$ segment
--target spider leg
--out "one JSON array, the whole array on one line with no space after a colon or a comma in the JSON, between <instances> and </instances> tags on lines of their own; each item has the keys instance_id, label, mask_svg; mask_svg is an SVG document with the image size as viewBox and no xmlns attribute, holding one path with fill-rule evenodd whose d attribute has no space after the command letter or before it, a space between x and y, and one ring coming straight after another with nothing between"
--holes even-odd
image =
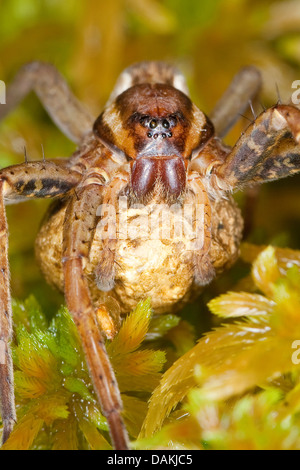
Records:
<instances>
[{"instance_id":1,"label":"spider leg","mask_svg":"<svg viewBox=\"0 0 300 470\"><path fill-rule=\"evenodd\" d=\"M122 403L115 376L106 351L104 341L97 322L96 311L92 302L86 278L84 274L84 267L88 257L92 236L91 227L95 227L98 206L102 203L102 195L101 186L104 182L99 179L97 184L95 177L93 182L86 181L81 183L69 203L64 224L63 259L65 286L65 294L68 308L72 314L80 335L87 362L94 385L94 388L99 400L103 414L107 417L112 441L115 448L121 450L128 449L128 439L121 415Z\"/></svg>"},{"instance_id":2,"label":"spider leg","mask_svg":"<svg viewBox=\"0 0 300 470\"><path fill-rule=\"evenodd\" d=\"M12 431L16 418L14 398L14 382L12 360L9 345L12 335L12 323L11 304L9 284L8 244L6 213L5 212L3 192L4 181L0 181L0 270L1 279L0 286L0 342L1 349L5 356L0 356L0 384L1 410L3 425L2 443L6 441Z\"/></svg>"},{"instance_id":3,"label":"spider leg","mask_svg":"<svg viewBox=\"0 0 300 470\"><path fill-rule=\"evenodd\" d=\"M249 126L228 155L224 163L214 168L211 176L213 184L226 190L231 190L244 187L252 184L279 179L293 174L300 171L300 110L293 106L287 105L275 105L259 115L255 121Z\"/></svg>"},{"instance_id":4,"label":"spider leg","mask_svg":"<svg viewBox=\"0 0 300 470\"><path fill-rule=\"evenodd\" d=\"M4 204L15 203L29 198L48 197L53 197L65 194L69 190L76 185L81 177L79 173L75 172L51 162L32 162L8 167L0 171L0 283L0 349L4 353L0 358L0 383L1 411L3 423L3 432L2 441L5 442L12 430L16 418L14 400L13 369L9 345L12 337L12 321L9 279L8 246L8 231Z\"/></svg>"},{"instance_id":5,"label":"spider leg","mask_svg":"<svg viewBox=\"0 0 300 470\"><path fill-rule=\"evenodd\" d=\"M94 118L84 107L72 93L63 77L59 73L51 64L36 61L23 66L18 73L11 85L7 89L6 104L1 105L0 110L0 120L14 108L30 91L34 90L44 107L58 127L66 136L76 143L80 142L86 133L92 129Z\"/></svg>"},{"instance_id":6,"label":"spider leg","mask_svg":"<svg viewBox=\"0 0 300 470\"><path fill-rule=\"evenodd\" d=\"M214 124L216 135L220 137L224 137L239 118L241 113L243 113L251 101L257 94L261 86L261 75L258 69L252 65L241 69L234 77L230 85L216 105L210 115L210 118Z\"/></svg>"},{"instance_id":7,"label":"spider leg","mask_svg":"<svg viewBox=\"0 0 300 470\"><path fill-rule=\"evenodd\" d=\"M98 265L95 270L95 274L97 285L100 290L107 291L111 290L114 285L114 273L115 255L116 239L117 241L116 232L116 217L114 213L112 217L106 217L105 220L109 229L108 236L103 241L103 247ZM112 180L104 195L102 203L102 212L100 215L103 217L106 208L116 207L120 192L128 185L128 178L122 178L122 174L118 174L118 176Z\"/></svg>"},{"instance_id":8,"label":"spider leg","mask_svg":"<svg viewBox=\"0 0 300 470\"><path fill-rule=\"evenodd\" d=\"M81 174L58 162L50 161L36 161L9 166L0 171L0 179L3 183L5 204L11 204L27 200L29 198L51 198L65 194L78 183L81 178Z\"/></svg>"},{"instance_id":9,"label":"spider leg","mask_svg":"<svg viewBox=\"0 0 300 470\"><path fill-rule=\"evenodd\" d=\"M193 241L192 249L193 253L194 271L194 279L196 284L202 286L210 283L215 276L214 268L209 257L209 253L211 238L211 208L207 193L201 179L201 176L193 170L188 177L187 186L188 190L192 191L192 195L188 196L186 203L192 203L192 206L196 208L196 215L194 219L194 228L196 237Z\"/></svg>"}]
</instances>

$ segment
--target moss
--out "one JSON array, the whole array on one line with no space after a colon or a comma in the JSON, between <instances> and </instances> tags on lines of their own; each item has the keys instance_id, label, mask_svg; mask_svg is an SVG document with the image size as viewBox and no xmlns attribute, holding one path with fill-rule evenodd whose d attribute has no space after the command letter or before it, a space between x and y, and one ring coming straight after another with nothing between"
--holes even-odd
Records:
<instances>
[{"instance_id":1,"label":"moss","mask_svg":"<svg viewBox=\"0 0 300 470\"><path fill-rule=\"evenodd\" d=\"M66 307L61 307L49 325L34 297L30 297L24 302L13 301L15 332L15 343L13 347L13 353L15 372L15 386L18 421L10 437L2 448L6 449L111 449L106 420L99 409L87 369L75 325ZM147 400L154 387L158 384L165 359L165 352L141 347L147 333L151 334L151 303L147 300L137 305L136 309L126 318L118 334L113 341L107 344L107 349L118 379L124 405L124 419L131 438L137 437L147 410ZM158 325L157 320L152 327L156 335L163 334L171 328L175 321L169 322L170 328L165 324Z\"/></svg>"},{"instance_id":2,"label":"moss","mask_svg":"<svg viewBox=\"0 0 300 470\"><path fill-rule=\"evenodd\" d=\"M248 257L252 250L252 256L257 255L252 266L252 292L229 292L210 301L209 309L225 321L222 325L204 335L195 346L177 360L164 374L158 387L154 390L140 436L134 445L138 448L150 448L221 449L300 449L300 422L299 418L300 398L300 361L298 357L300 342L300 285L299 252L269 247L265 249L245 244L243 251Z\"/></svg>"}]
</instances>

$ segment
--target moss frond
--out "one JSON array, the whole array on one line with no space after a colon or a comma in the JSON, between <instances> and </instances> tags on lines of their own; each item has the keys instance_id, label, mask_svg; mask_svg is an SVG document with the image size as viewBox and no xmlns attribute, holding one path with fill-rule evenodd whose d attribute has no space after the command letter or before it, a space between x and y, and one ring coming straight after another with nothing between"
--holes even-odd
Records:
<instances>
[{"instance_id":1,"label":"moss frond","mask_svg":"<svg viewBox=\"0 0 300 470\"><path fill-rule=\"evenodd\" d=\"M151 398L149 409L136 447L164 445L174 447L174 433L180 443L184 438L188 448L229 448L300 448L300 426L298 411L300 405L299 396L300 362L293 353L295 341L300 340L300 272L297 252L293 263L291 252L268 247L259 251L252 267L252 277L257 293L239 292L230 292L210 301L209 307L213 313L226 320L225 324L204 335L192 349L182 356L166 371ZM173 419L173 414L178 412L183 401L182 415L189 416L173 424L169 424Z\"/></svg>"},{"instance_id":2,"label":"moss frond","mask_svg":"<svg viewBox=\"0 0 300 470\"><path fill-rule=\"evenodd\" d=\"M63 306L48 326L40 307L34 298L30 297L24 302L13 301L16 341L13 348L18 421L11 435L2 449L111 449L109 438L107 423L98 406L86 365L75 325L67 309ZM124 320L119 332L113 341L107 344L107 349L117 376L120 380L120 387L124 404L124 419L131 436L136 438L138 434L147 410L147 399L159 381L165 360L165 352L156 350L140 349L148 331L151 317L150 300L139 303L136 309ZM168 330L165 325L157 331Z\"/></svg>"}]
</instances>

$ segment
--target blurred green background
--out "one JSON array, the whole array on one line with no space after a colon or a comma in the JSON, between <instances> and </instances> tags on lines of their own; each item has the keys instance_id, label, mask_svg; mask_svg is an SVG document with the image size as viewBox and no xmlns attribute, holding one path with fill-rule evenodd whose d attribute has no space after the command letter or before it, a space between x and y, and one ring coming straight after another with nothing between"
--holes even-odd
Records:
<instances>
[{"instance_id":1,"label":"blurred green background","mask_svg":"<svg viewBox=\"0 0 300 470\"><path fill-rule=\"evenodd\" d=\"M276 83L283 101L288 101L293 91L290 84L300 77L300 1L244 0L71 0L0 0L0 78L8 83L22 64L32 60L41 60L53 63L63 74L76 94L96 116L100 112L120 72L131 63L143 60L164 60L176 64L186 75L193 99L200 108L208 114L236 72L242 65L253 64L261 69L264 82L260 100L267 107L277 102ZM46 158L68 157L76 147L55 128L35 96L31 94L0 126L0 166L23 162L24 144L31 160L41 159L41 143L44 147ZM12 292L15 297L22 298L33 292L47 311L52 311L63 298L44 283L34 260L33 243L48 201L33 201L7 208L10 231L10 256L12 276ZM247 237L253 242L263 244L271 243L300 249L300 175L263 186L250 206L252 227ZM212 285L200 302L204 303L212 296L231 287L245 269L239 265ZM227 143L234 144L248 121L242 118L226 138ZM237 194L239 203L249 218L249 195ZM197 304L186 313L203 307ZM259 113L261 109L258 101L256 106Z\"/></svg>"}]
</instances>

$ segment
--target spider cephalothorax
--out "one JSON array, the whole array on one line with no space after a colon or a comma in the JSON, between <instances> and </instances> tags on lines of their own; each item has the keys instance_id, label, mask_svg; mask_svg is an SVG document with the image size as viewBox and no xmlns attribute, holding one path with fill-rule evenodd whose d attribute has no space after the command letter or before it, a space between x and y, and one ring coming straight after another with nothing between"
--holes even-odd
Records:
<instances>
[{"instance_id":1,"label":"spider cephalothorax","mask_svg":"<svg viewBox=\"0 0 300 470\"><path fill-rule=\"evenodd\" d=\"M119 95L111 105L107 107L94 124L94 132L101 142L114 152L120 153L131 162L131 188L138 199L143 199L154 189L155 183L159 182L165 196L175 200L185 190L188 161L198 152L213 135L213 126L209 119L193 104L187 95L170 85L163 83L140 83L129 88Z\"/></svg>"},{"instance_id":2,"label":"spider cephalothorax","mask_svg":"<svg viewBox=\"0 0 300 470\"><path fill-rule=\"evenodd\" d=\"M280 178L300 171L300 111L293 106L279 104L262 112L247 129L232 149L223 144L221 139L248 105L260 86L260 74L254 67L246 67L237 75L209 118L192 103L184 78L175 68L159 62L146 62L132 66L121 74L104 110L95 120L72 95L62 78L51 65L35 62L22 69L7 93L7 105L0 108L0 118L9 112L32 87L52 117L65 134L78 144L78 149L69 160L29 162L2 169L0 173L0 229L1 237L0 264L2 280L0 284L0 339L5 346L6 362L0 365L1 401L4 427L3 440L7 440L15 419L12 365L9 344L12 332L7 251L7 228L4 205L36 197L57 197L45 220L37 238L36 251L39 262L47 280L64 291L67 304L77 326L96 393L109 425L113 445L119 449L128 449L128 439L121 415L122 405L115 377L107 356L102 333L111 339L118 327L110 314L109 306L118 304L121 315L128 312L141 300L150 295L154 312L158 314L181 306L199 293L215 276L233 263L237 257L243 226L240 212L231 195L232 190L251 184Z\"/></svg>"}]
</instances>

